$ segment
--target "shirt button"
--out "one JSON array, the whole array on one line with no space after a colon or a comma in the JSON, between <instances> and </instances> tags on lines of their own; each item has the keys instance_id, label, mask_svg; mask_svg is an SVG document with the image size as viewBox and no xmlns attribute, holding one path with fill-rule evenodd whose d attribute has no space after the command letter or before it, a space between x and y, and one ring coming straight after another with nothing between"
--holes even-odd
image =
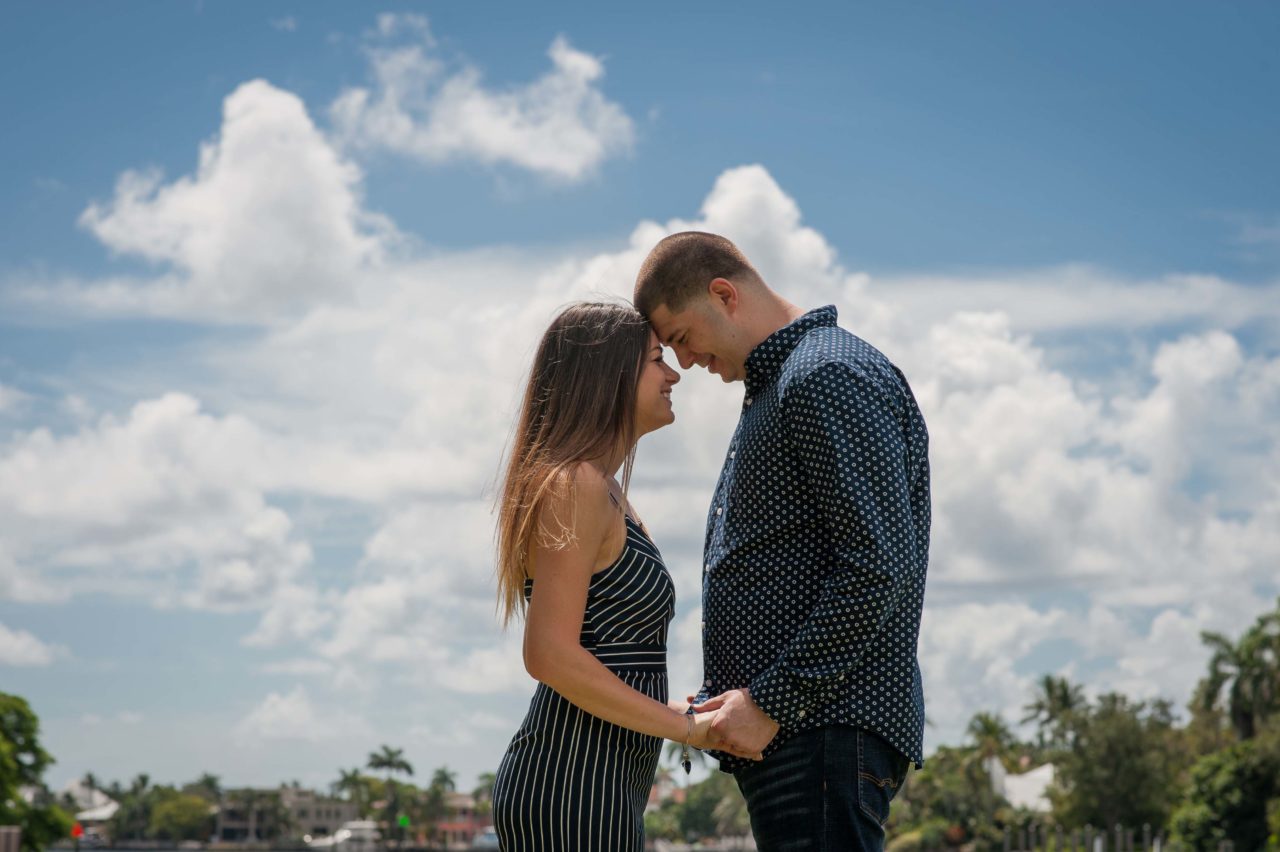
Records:
<instances>
[{"instance_id":1,"label":"shirt button","mask_svg":"<svg viewBox=\"0 0 1280 852\"><path fill-rule=\"evenodd\" d=\"M805 718L806 714L806 711L802 709L802 710L798 711L797 716L797 718L801 719Z\"/></svg>"},{"instance_id":2,"label":"shirt button","mask_svg":"<svg viewBox=\"0 0 1280 852\"><path fill-rule=\"evenodd\" d=\"M750 406L752 403L752 398L747 397L744 402L745 406Z\"/></svg>"},{"instance_id":3,"label":"shirt button","mask_svg":"<svg viewBox=\"0 0 1280 852\"><path fill-rule=\"evenodd\" d=\"M734 459L736 456L736 451L731 451L729 455L729 459Z\"/></svg>"},{"instance_id":4,"label":"shirt button","mask_svg":"<svg viewBox=\"0 0 1280 852\"><path fill-rule=\"evenodd\" d=\"M712 685L712 681L710 679L706 679L704 682L703 686L708 688Z\"/></svg>"},{"instance_id":5,"label":"shirt button","mask_svg":"<svg viewBox=\"0 0 1280 852\"><path fill-rule=\"evenodd\" d=\"M718 516L722 514L722 507L717 507L716 511L716 515Z\"/></svg>"}]
</instances>

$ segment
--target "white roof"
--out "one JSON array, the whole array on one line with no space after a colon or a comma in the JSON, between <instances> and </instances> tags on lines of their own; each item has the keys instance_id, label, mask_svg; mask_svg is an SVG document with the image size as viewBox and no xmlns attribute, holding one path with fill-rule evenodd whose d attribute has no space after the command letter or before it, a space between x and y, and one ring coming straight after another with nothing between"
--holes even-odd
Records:
<instances>
[{"instance_id":1,"label":"white roof","mask_svg":"<svg viewBox=\"0 0 1280 852\"><path fill-rule=\"evenodd\" d=\"M79 812L75 814L75 819L80 822L101 822L109 819L115 814L119 807L118 803L108 799L107 803L102 805Z\"/></svg>"},{"instance_id":2,"label":"white roof","mask_svg":"<svg viewBox=\"0 0 1280 852\"><path fill-rule=\"evenodd\" d=\"M1023 808L1039 813L1048 813L1051 809L1051 804L1047 796L1047 791L1054 779L1054 766L1050 762L1024 773L1016 775L1010 774L1004 778L1004 796L1014 808Z\"/></svg>"}]
</instances>

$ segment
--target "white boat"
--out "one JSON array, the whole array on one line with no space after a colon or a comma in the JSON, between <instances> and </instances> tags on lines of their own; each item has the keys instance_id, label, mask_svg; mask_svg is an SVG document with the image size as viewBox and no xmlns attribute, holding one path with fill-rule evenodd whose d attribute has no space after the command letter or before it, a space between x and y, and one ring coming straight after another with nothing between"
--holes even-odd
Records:
<instances>
[{"instance_id":1,"label":"white boat","mask_svg":"<svg viewBox=\"0 0 1280 852\"><path fill-rule=\"evenodd\" d=\"M375 821L367 820L346 821L333 835L307 840L308 847L316 849L330 849L336 852L378 852L381 836Z\"/></svg>"}]
</instances>

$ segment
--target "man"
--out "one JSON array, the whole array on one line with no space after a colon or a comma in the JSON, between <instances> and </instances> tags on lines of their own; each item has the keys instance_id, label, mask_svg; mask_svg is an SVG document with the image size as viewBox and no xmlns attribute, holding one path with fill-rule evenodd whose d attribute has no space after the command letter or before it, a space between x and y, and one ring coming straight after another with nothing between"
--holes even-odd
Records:
<instances>
[{"instance_id":1,"label":"man","mask_svg":"<svg viewBox=\"0 0 1280 852\"><path fill-rule=\"evenodd\" d=\"M634 301L686 370L697 364L729 382L745 381L743 407L709 511L703 568L705 681L694 701L700 710L723 709L714 729L719 741L744 754L764 750L765 760L755 762L716 752L722 770L733 773L748 805L758 849L882 850L890 802L904 780L909 763L922 763L923 698L916 650L924 593L930 520L926 426L904 375L872 346L838 327L832 305L806 313L774 292L731 241L713 234L686 231L663 239L648 255L637 278Z\"/></svg>"}]
</instances>

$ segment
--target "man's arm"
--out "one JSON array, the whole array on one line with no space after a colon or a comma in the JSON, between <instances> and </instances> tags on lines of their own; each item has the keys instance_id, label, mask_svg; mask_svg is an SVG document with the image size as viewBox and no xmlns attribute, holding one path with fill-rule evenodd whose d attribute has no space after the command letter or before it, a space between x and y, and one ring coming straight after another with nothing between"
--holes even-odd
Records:
<instances>
[{"instance_id":1,"label":"man's arm","mask_svg":"<svg viewBox=\"0 0 1280 852\"><path fill-rule=\"evenodd\" d=\"M849 672L855 668L899 600L914 566L915 537L907 472L907 449L903 430L882 390L846 364L833 363L821 366L790 391L784 404L786 433L827 529L833 563L817 602L780 657L750 683L749 696L767 716L784 727L797 726L823 700L832 696Z\"/></svg>"}]
</instances>

